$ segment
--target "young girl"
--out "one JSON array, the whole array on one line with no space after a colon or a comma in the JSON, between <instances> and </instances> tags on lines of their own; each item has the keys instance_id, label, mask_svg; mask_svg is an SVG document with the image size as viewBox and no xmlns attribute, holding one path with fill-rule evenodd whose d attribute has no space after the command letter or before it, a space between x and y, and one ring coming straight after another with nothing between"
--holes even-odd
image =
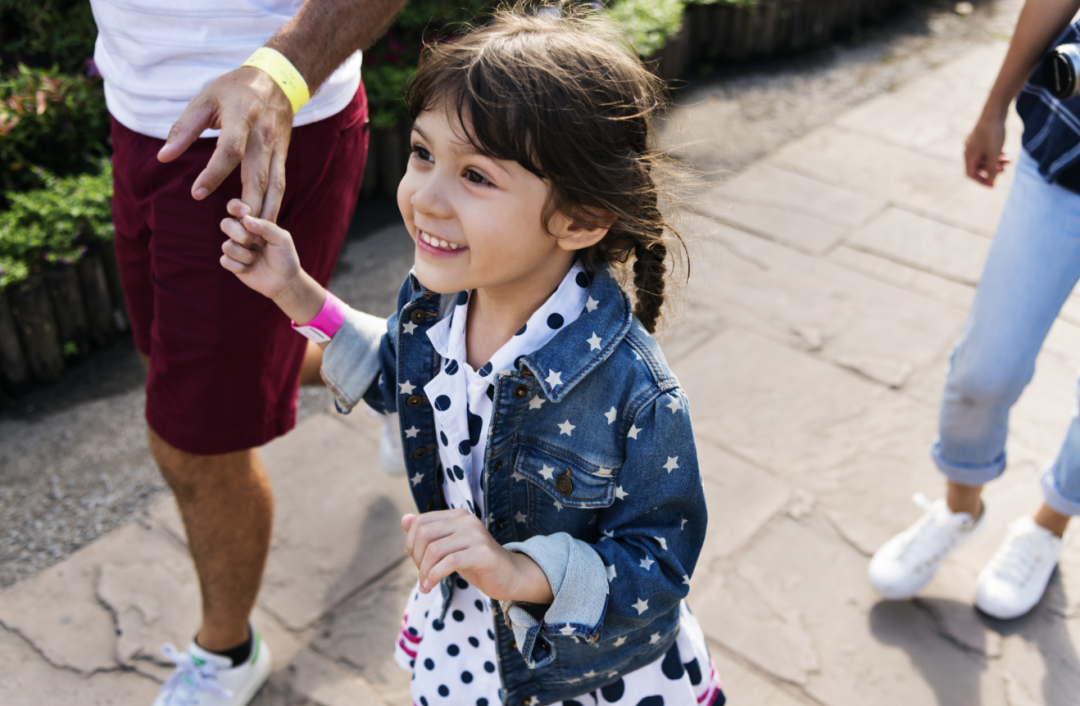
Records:
<instances>
[{"instance_id":1,"label":"young girl","mask_svg":"<svg viewBox=\"0 0 1080 706\"><path fill-rule=\"evenodd\" d=\"M413 674L412 697L419 706L528 704L720 705L725 701L701 631L683 600L705 536L706 510L686 398L652 336L664 298L667 245L653 172L659 158L650 147L652 113L662 105L660 82L593 16L562 10L538 15L499 13L493 22L449 43L428 47L406 97L414 122L410 163L397 197L416 250L415 267L400 291L398 312L385 321L347 308L302 271L288 232L251 216L239 200L230 205L222 265L278 304L300 330L324 345L323 376L344 413L363 400L380 412L398 412L408 477L420 514L402 517L407 549L420 572L408 603L395 656ZM632 256L634 307L616 279Z\"/></svg>"}]
</instances>

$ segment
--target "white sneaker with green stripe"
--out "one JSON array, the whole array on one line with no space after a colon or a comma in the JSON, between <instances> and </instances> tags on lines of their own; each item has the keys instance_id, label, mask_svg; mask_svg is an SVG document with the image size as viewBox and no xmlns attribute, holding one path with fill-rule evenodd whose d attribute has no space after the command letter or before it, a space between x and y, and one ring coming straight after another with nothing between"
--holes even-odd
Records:
<instances>
[{"instance_id":1,"label":"white sneaker with green stripe","mask_svg":"<svg viewBox=\"0 0 1080 706\"><path fill-rule=\"evenodd\" d=\"M152 706L246 706L266 681L271 671L272 659L268 648L257 631L252 630L253 640L252 653L244 663L234 667L230 659L203 649L193 641L184 653L178 652L172 644L166 643L162 648L164 656L176 665L176 669L164 683Z\"/></svg>"}]
</instances>

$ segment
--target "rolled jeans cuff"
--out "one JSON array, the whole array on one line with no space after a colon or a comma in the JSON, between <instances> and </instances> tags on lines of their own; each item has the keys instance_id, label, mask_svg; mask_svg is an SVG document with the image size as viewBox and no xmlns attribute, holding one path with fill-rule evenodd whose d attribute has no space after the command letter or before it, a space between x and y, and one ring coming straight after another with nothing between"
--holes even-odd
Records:
<instances>
[{"instance_id":1,"label":"rolled jeans cuff","mask_svg":"<svg viewBox=\"0 0 1080 706\"><path fill-rule=\"evenodd\" d=\"M1071 517L1080 515L1080 499L1066 497L1056 483L1051 467L1044 471L1040 479L1045 502L1050 508L1063 515Z\"/></svg>"},{"instance_id":2,"label":"rolled jeans cuff","mask_svg":"<svg viewBox=\"0 0 1080 706\"><path fill-rule=\"evenodd\" d=\"M980 486L996 479L1004 472L1006 465L1006 455L1004 451L991 463L983 465L971 465L952 463L942 458L940 438L934 442L932 449L932 457L938 468L949 480L963 485L974 486Z\"/></svg>"}]
</instances>

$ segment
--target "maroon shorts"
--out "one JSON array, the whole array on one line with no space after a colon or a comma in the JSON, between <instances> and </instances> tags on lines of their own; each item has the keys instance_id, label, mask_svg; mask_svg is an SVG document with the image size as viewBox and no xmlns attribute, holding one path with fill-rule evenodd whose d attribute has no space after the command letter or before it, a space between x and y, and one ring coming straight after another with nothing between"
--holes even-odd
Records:
<instances>
[{"instance_id":1,"label":"maroon shorts","mask_svg":"<svg viewBox=\"0 0 1080 706\"><path fill-rule=\"evenodd\" d=\"M155 156L165 142L132 131L112 120L114 190L113 213L117 254L137 349L149 356L146 415L150 427L173 447L192 454L219 454L257 447L290 430L295 423L299 375L307 340L292 330L288 319L270 300L248 288L219 264L224 236L220 228L228 200L241 196L240 168L236 169L215 192L201 202L191 198L192 183L209 161L217 140L199 138L179 159L164 165ZM286 189L277 223L292 233L303 268L325 286L329 281L357 202L367 150L367 102L362 85L349 105L331 118L293 129L286 165Z\"/></svg>"}]
</instances>

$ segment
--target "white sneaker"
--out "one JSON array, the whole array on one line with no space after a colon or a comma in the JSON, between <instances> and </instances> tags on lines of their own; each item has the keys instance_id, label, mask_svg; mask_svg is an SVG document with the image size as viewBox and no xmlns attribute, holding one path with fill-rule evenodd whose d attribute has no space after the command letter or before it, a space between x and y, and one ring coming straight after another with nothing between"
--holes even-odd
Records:
<instances>
[{"instance_id":1,"label":"white sneaker","mask_svg":"<svg viewBox=\"0 0 1080 706\"><path fill-rule=\"evenodd\" d=\"M244 663L233 668L231 659L203 650L193 641L182 654L171 644L166 643L162 648L164 656L178 666L165 682L152 706L244 706L249 703L268 678L271 670L272 659L268 648L257 631L252 630L253 642L251 657Z\"/></svg>"},{"instance_id":2,"label":"white sneaker","mask_svg":"<svg viewBox=\"0 0 1080 706\"><path fill-rule=\"evenodd\" d=\"M986 505L979 519L975 520L967 512L951 513L943 498L932 503L921 493L915 493L914 500L924 511L924 515L910 527L888 541L875 553L868 567L869 580L873 588L886 599L900 600L912 597L928 583L946 556L961 544L986 526Z\"/></svg>"},{"instance_id":3,"label":"white sneaker","mask_svg":"<svg viewBox=\"0 0 1080 706\"><path fill-rule=\"evenodd\" d=\"M978 576L975 603L982 612L999 619L1012 619L1028 613L1041 599L1062 551L1063 540L1048 530L1038 525L1031 517L1025 516L1010 523L1006 538L989 563Z\"/></svg>"}]
</instances>

